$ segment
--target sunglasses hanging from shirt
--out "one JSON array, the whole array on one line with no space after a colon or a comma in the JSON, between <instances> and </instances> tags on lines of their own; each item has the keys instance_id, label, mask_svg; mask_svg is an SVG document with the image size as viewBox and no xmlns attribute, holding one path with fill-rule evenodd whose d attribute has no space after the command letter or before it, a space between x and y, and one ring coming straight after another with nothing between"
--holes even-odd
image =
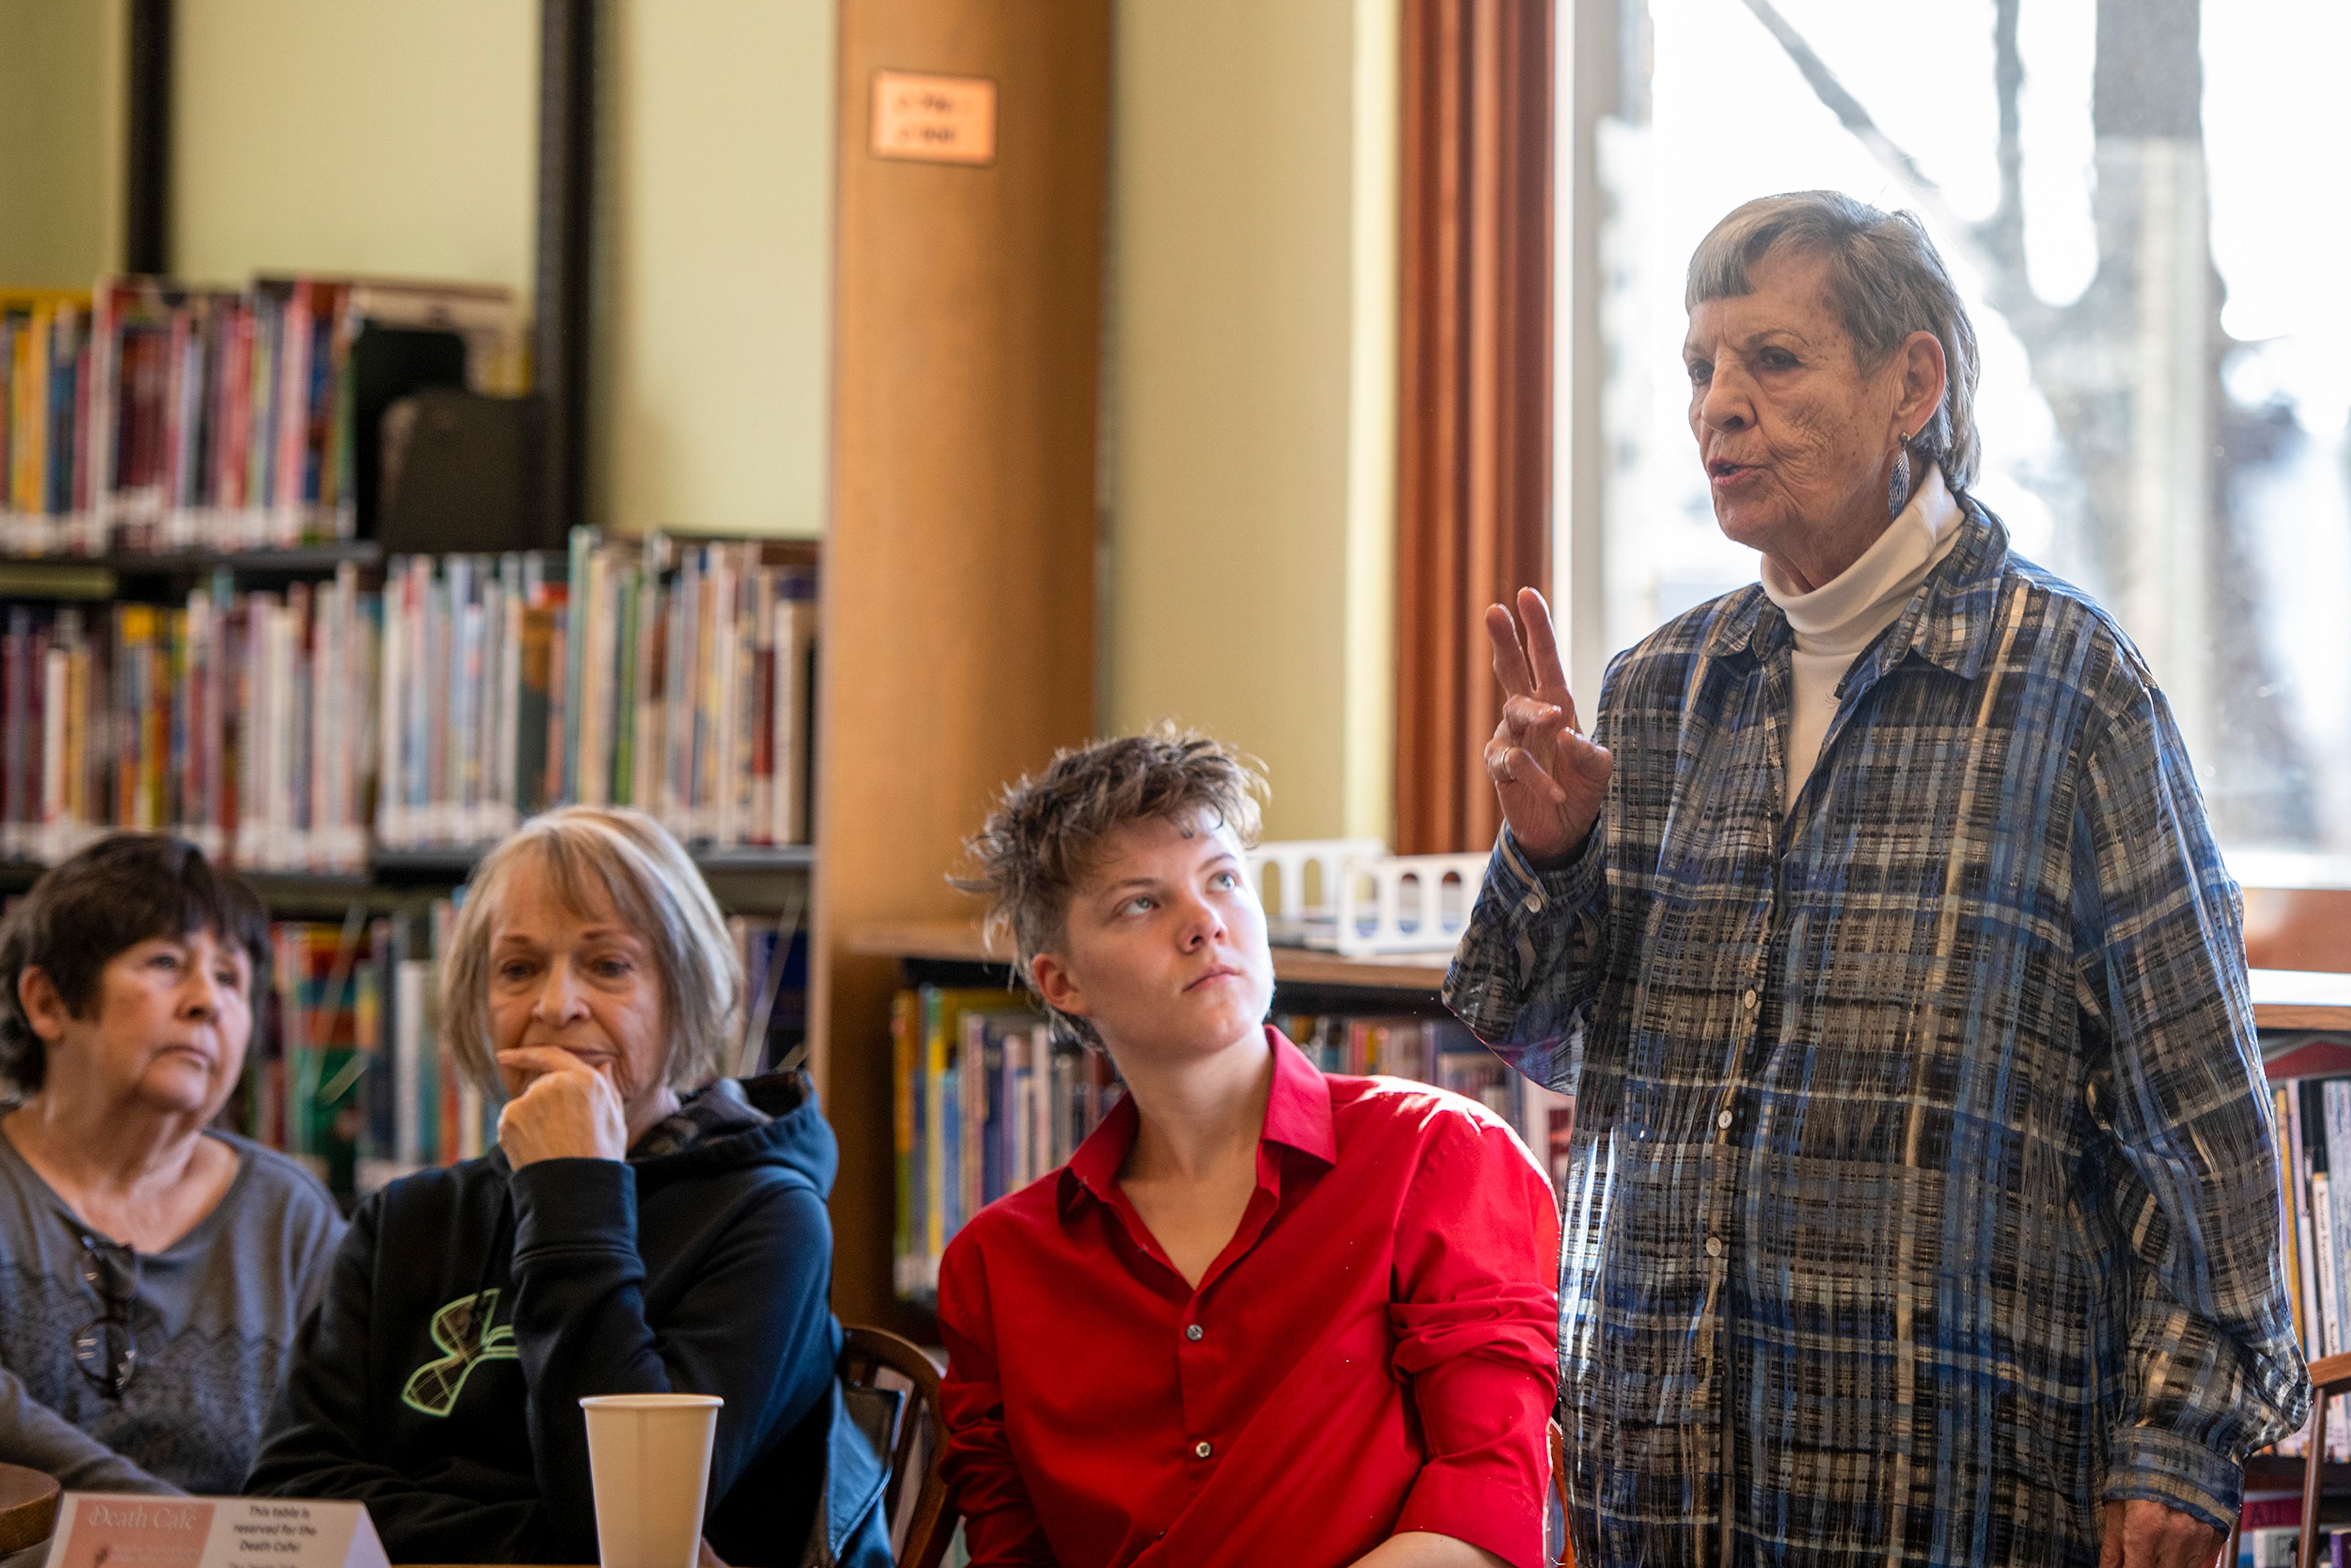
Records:
<instances>
[{"instance_id":1,"label":"sunglasses hanging from shirt","mask_svg":"<svg viewBox=\"0 0 2351 1568\"><path fill-rule=\"evenodd\" d=\"M83 1279L99 1297L101 1313L76 1332L72 1343L74 1361L86 1378L110 1398L120 1398L136 1371L138 1350L131 1314L140 1279L139 1255L129 1245L102 1241L88 1232L81 1234Z\"/></svg>"}]
</instances>

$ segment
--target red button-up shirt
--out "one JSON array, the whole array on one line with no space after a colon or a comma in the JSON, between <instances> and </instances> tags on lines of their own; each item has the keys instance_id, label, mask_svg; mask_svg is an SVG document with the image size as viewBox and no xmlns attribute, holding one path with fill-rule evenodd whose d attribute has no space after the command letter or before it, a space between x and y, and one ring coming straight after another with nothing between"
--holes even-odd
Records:
<instances>
[{"instance_id":1,"label":"red button-up shirt","mask_svg":"<svg viewBox=\"0 0 2351 1568\"><path fill-rule=\"evenodd\" d=\"M1405 1530L1452 1535L1524 1568L1540 1564L1550 1416L1555 1392L1557 1211L1548 1182L1502 1120L1458 1095L1396 1080L1325 1075L1270 1029L1274 1064L1253 1193L1234 1237L1193 1290L1151 1236L1117 1181L1137 1126L1132 1103L1121 1103L1063 1168L977 1214L946 1250L939 1281L940 1321L950 1359L942 1398L949 1432L946 1465L975 1565L1050 1564L1062 1568L1341 1568Z\"/></svg>"}]
</instances>

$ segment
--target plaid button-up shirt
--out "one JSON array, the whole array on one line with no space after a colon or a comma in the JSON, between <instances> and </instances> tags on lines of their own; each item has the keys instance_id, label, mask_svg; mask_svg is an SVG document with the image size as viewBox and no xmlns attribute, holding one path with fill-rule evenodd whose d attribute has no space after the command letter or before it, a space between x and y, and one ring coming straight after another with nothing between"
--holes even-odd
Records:
<instances>
[{"instance_id":1,"label":"plaid button-up shirt","mask_svg":"<svg viewBox=\"0 0 2351 1568\"><path fill-rule=\"evenodd\" d=\"M2104 1500L2149 1497L2221 1526L2238 1505L2242 1456L2304 1420L2310 1396L2281 1274L2277 1175L2243 969L2240 911L2168 708L2136 649L2085 595L2010 554L2004 529L1971 501L1962 537L1894 624L1853 664L1813 773L1781 813L1792 632L1758 587L1729 594L1669 623L1611 665L1593 730L1615 761L1601 824L1571 864L1538 873L1505 833L1446 987L1451 1008L1521 1071L1577 1096L1562 1259L1562 1392L1575 1545L1583 1563L1714 1563L1726 1506L1742 1562L2095 1564Z\"/></svg>"}]
</instances>

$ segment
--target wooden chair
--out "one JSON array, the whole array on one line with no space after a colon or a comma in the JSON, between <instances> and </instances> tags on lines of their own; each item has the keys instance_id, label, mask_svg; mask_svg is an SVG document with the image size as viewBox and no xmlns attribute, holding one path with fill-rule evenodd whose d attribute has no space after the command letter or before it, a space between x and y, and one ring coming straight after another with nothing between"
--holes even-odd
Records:
<instances>
[{"instance_id":1,"label":"wooden chair","mask_svg":"<svg viewBox=\"0 0 2351 1568\"><path fill-rule=\"evenodd\" d=\"M1574 1561L1572 1545L1566 1532L1567 1483L1563 1430L1555 1420L1549 1424L1552 1485L1546 1509L1546 1532L1548 1537L1556 1524L1557 1537L1549 1541L1550 1559L1556 1568L1573 1568Z\"/></svg>"},{"instance_id":2,"label":"wooden chair","mask_svg":"<svg viewBox=\"0 0 2351 1568\"><path fill-rule=\"evenodd\" d=\"M2309 1364L2308 1370L2314 1390L2313 1412L2308 1428L2300 1526L2295 1558L2298 1568L2316 1568L2316 1532L2325 1452L2328 1404L2333 1397L2351 1392L2351 1353L2321 1358ZM2236 1568L2241 1527L2241 1511L2232 1526L2221 1568Z\"/></svg>"},{"instance_id":3,"label":"wooden chair","mask_svg":"<svg viewBox=\"0 0 2351 1568\"><path fill-rule=\"evenodd\" d=\"M940 1407L940 1372L923 1350L910 1341L881 1328L847 1326L841 1374L848 1387L895 1395L902 1403L882 1441L891 1464L883 1499L893 1557L900 1568L939 1568L957 1522L947 1502L947 1488L942 1469L946 1432Z\"/></svg>"}]
</instances>

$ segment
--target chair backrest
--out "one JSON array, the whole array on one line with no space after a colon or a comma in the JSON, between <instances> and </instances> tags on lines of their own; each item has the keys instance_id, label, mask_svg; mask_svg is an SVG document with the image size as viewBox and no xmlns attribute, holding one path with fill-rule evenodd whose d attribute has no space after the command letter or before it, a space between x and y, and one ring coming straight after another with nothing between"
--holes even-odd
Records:
<instances>
[{"instance_id":1,"label":"chair backrest","mask_svg":"<svg viewBox=\"0 0 2351 1568\"><path fill-rule=\"evenodd\" d=\"M2321 1358L2309 1364L2308 1370L2314 1391L2313 1412L2305 1434L2307 1445L2299 1535L2294 1560L2299 1568L2316 1568L2316 1521L2323 1480L2328 1407L2333 1398L2351 1392L2351 1354ZM2231 1527L2221 1568L2236 1568L2242 1520L2241 1512Z\"/></svg>"},{"instance_id":2,"label":"chair backrest","mask_svg":"<svg viewBox=\"0 0 2351 1568\"><path fill-rule=\"evenodd\" d=\"M947 1488L942 1469L946 1432L939 1402L940 1371L925 1352L912 1342L883 1329L851 1324L846 1327L841 1375L849 1387L895 1392L903 1396L904 1406L884 1443L890 1468L884 1496L893 1554L900 1568L937 1568L947 1550L956 1522L947 1504Z\"/></svg>"}]
</instances>

